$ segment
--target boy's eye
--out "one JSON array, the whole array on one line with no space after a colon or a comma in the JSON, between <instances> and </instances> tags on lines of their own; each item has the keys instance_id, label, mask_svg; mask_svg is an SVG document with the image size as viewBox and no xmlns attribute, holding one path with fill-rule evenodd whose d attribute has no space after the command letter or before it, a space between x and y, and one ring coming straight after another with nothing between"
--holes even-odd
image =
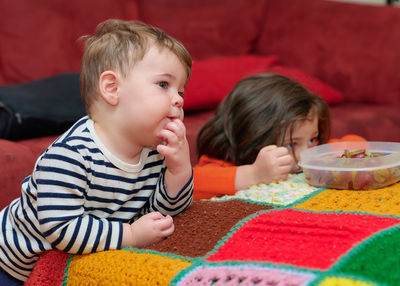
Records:
<instances>
[{"instance_id":1,"label":"boy's eye","mask_svg":"<svg viewBox=\"0 0 400 286\"><path fill-rule=\"evenodd\" d=\"M168 83L164 81L160 81L162 82L158 82L158 84L161 88L165 88L164 89L168 87Z\"/></svg>"}]
</instances>

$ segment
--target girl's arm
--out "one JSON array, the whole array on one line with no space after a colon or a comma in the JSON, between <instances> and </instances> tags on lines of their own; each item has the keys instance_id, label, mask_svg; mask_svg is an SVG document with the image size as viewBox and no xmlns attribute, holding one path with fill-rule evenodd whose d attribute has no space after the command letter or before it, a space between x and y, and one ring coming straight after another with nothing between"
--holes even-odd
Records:
<instances>
[{"instance_id":1,"label":"girl's arm","mask_svg":"<svg viewBox=\"0 0 400 286\"><path fill-rule=\"evenodd\" d=\"M234 195L236 191L246 189L253 185L264 183L269 184L269 183L285 179L289 173L293 163L293 159L286 148L270 145L261 149L254 163L252 164L236 166L221 160L210 158L203 155L200 159L198 165L193 168L194 176L194 200L204 199L208 199L214 196L229 195Z\"/></svg>"},{"instance_id":2,"label":"girl's arm","mask_svg":"<svg viewBox=\"0 0 400 286\"><path fill-rule=\"evenodd\" d=\"M199 163L193 168L194 180L194 200L208 199L214 196L230 195L234 195L236 191L235 188L235 180L237 167L231 164L225 162L221 160L210 158L204 155L199 159Z\"/></svg>"}]
</instances>

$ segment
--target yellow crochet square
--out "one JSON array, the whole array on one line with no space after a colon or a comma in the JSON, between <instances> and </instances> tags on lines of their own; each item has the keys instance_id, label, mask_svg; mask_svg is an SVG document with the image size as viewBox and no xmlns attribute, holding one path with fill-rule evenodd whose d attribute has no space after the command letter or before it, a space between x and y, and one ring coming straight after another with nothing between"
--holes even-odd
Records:
<instances>
[{"instance_id":1,"label":"yellow crochet square","mask_svg":"<svg viewBox=\"0 0 400 286\"><path fill-rule=\"evenodd\" d=\"M110 250L106 251L84 255L75 255L70 263L67 273L67 285L168 285L171 279L180 271L185 268L189 267L191 263L177 258L173 258L149 253L137 253L127 250Z\"/></svg>"},{"instance_id":2,"label":"yellow crochet square","mask_svg":"<svg viewBox=\"0 0 400 286\"><path fill-rule=\"evenodd\" d=\"M318 286L374 286L377 284L365 282L362 281L345 278L335 277L331 277L324 279L320 284L319 282Z\"/></svg>"},{"instance_id":3,"label":"yellow crochet square","mask_svg":"<svg viewBox=\"0 0 400 286\"><path fill-rule=\"evenodd\" d=\"M352 211L367 212L377 214L395 215L400 216L400 183L395 184L384 188L373 190L339 190L329 189L322 192L302 203L296 205L295 207L298 208L319 211Z\"/></svg>"}]
</instances>

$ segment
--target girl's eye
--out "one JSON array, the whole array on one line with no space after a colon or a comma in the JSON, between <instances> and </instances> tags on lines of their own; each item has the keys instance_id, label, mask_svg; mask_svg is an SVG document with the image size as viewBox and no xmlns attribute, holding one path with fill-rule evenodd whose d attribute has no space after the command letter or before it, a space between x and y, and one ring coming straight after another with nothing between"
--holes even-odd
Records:
<instances>
[{"instance_id":1,"label":"girl's eye","mask_svg":"<svg viewBox=\"0 0 400 286\"><path fill-rule=\"evenodd\" d=\"M283 146L290 150L294 149L295 145L295 143L289 143Z\"/></svg>"},{"instance_id":2,"label":"girl's eye","mask_svg":"<svg viewBox=\"0 0 400 286\"><path fill-rule=\"evenodd\" d=\"M166 89L168 87L168 83L169 82L163 81L159 82L158 84L161 88Z\"/></svg>"},{"instance_id":3,"label":"girl's eye","mask_svg":"<svg viewBox=\"0 0 400 286\"><path fill-rule=\"evenodd\" d=\"M308 143L310 147L311 146L314 146L318 144L318 139L317 138L313 138L311 139L310 139Z\"/></svg>"},{"instance_id":4,"label":"girl's eye","mask_svg":"<svg viewBox=\"0 0 400 286\"><path fill-rule=\"evenodd\" d=\"M178 94L182 97L184 97L184 92L178 92Z\"/></svg>"}]
</instances>

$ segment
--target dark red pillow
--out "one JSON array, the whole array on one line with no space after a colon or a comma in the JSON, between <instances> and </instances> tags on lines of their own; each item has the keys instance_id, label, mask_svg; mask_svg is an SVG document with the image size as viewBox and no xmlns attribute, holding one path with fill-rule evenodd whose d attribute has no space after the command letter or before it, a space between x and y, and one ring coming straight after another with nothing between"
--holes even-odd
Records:
<instances>
[{"instance_id":1,"label":"dark red pillow","mask_svg":"<svg viewBox=\"0 0 400 286\"><path fill-rule=\"evenodd\" d=\"M344 98L342 93L316 78L311 76L308 74L298 69L290 68L282 66L274 66L267 70L269 72L279 74L287 77L300 83L305 88L311 92L319 96L323 99L328 103L338 103L343 102Z\"/></svg>"},{"instance_id":2,"label":"dark red pillow","mask_svg":"<svg viewBox=\"0 0 400 286\"><path fill-rule=\"evenodd\" d=\"M185 111L194 110L210 109L217 107L221 101L232 89L240 79L253 75L261 73L265 73L267 69L278 63L278 58L274 56L264 56L244 55L236 57L224 57L212 58L204 60L195 60L193 63L191 78L185 89L185 100L184 107Z\"/></svg>"}]
</instances>

